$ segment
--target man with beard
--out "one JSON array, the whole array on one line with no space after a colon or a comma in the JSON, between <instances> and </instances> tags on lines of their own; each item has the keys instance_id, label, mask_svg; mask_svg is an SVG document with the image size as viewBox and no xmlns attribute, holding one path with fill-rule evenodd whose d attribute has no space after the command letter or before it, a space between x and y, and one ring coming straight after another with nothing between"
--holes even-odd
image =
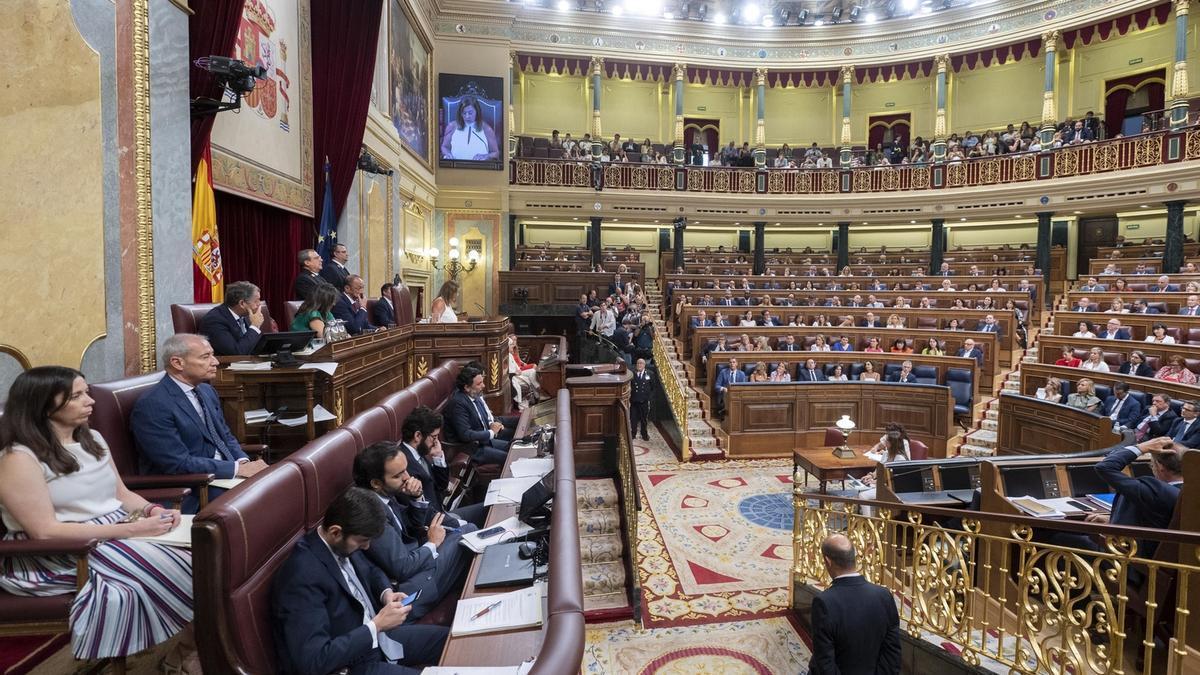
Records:
<instances>
[{"instance_id":1,"label":"man with beard","mask_svg":"<svg viewBox=\"0 0 1200 675\"><path fill-rule=\"evenodd\" d=\"M428 527L434 514L441 513L446 516L445 526L452 528L466 527L465 533L482 527L487 515L487 507L482 504L461 506L453 512L447 512L444 507L449 478L446 458L440 442L444 419L442 415L427 407L421 406L413 410L404 420L401 430L401 447L406 457L408 473L420 482L420 491L414 496L403 496L402 500L418 506L429 502L421 525Z\"/></svg>"}]
</instances>

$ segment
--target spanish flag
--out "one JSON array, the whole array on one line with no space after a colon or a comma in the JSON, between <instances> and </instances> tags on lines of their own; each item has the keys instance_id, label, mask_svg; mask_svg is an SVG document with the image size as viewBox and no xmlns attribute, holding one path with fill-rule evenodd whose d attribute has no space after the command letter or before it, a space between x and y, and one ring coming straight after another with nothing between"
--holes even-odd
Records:
<instances>
[{"instance_id":1,"label":"spanish flag","mask_svg":"<svg viewBox=\"0 0 1200 675\"><path fill-rule=\"evenodd\" d=\"M195 179L195 188L192 215L192 230L194 273L194 302L223 302L224 288L222 264L215 211L215 201L210 170L211 156L211 148L206 148L197 168Z\"/></svg>"}]
</instances>

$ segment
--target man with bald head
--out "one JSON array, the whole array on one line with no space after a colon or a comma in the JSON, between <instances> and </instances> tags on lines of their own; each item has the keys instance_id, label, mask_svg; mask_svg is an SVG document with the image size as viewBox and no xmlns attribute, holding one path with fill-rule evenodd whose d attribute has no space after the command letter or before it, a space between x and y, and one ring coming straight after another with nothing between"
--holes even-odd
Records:
<instances>
[{"instance_id":1,"label":"man with bald head","mask_svg":"<svg viewBox=\"0 0 1200 675\"><path fill-rule=\"evenodd\" d=\"M168 337L161 350L163 370L167 372L155 387L138 399L132 410L130 426L140 451L141 471L148 474L212 474L219 478L250 477L267 466L261 460L250 461L226 423L217 393L208 382L215 377L218 362L208 341L203 336L184 333ZM194 514L199 506L197 490L183 501L181 511ZM208 497L214 498L224 491L208 487Z\"/></svg>"},{"instance_id":2,"label":"man with bald head","mask_svg":"<svg viewBox=\"0 0 1200 675\"><path fill-rule=\"evenodd\" d=\"M855 548L843 534L831 534L823 542L821 547L824 564L832 580L828 588L814 597L812 605L811 630L813 647L809 675L855 674L890 675L901 673L901 647L898 614L895 601L887 589L868 582L857 572Z\"/></svg>"}]
</instances>

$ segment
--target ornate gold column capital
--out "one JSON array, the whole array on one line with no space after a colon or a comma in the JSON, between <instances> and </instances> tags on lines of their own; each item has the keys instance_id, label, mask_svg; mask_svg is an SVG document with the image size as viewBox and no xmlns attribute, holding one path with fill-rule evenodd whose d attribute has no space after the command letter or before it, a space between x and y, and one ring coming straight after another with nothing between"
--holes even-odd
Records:
<instances>
[{"instance_id":1,"label":"ornate gold column capital","mask_svg":"<svg viewBox=\"0 0 1200 675\"><path fill-rule=\"evenodd\" d=\"M755 80L756 86L765 86L768 69L759 67L755 69Z\"/></svg>"},{"instance_id":2,"label":"ornate gold column capital","mask_svg":"<svg viewBox=\"0 0 1200 675\"><path fill-rule=\"evenodd\" d=\"M1055 52L1057 48L1057 44L1060 38L1060 31L1056 30L1053 30L1045 33L1041 36L1043 47L1046 52Z\"/></svg>"},{"instance_id":3,"label":"ornate gold column capital","mask_svg":"<svg viewBox=\"0 0 1200 675\"><path fill-rule=\"evenodd\" d=\"M1043 103L1042 120L1043 126L1053 126L1057 124L1058 118L1056 110L1055 93L1052 91L1045 91L1043 95Z\"/></svg>"},{"instance_id":4,"label":"ornate gold column capital","mask_svg":"<svg viewBox=\"0 0 1200 675\"><path fill-rule=\"evenodd\" d=\"M516 50L509 50L509 57L510 63L515 65L517 62L518 54Z\"/></svg>"},{"instance_id":5,"label":"ornate gold column capital","mask_svg":"<svg viewBox=\"0 0 1200 675\"><path fill-rule=\"evenodd\" d=\"M1190 0L1175 0L1174 7L1176 17L1184 17L1188 14L1189 8Z\"/></svg>"},{"instance_id":6,"label":"ornate gold column capital","mask_svg":"<svg viewBox=\"0 0 1200 675\"><path fill-rule=\"evenodd\" d=\"M685 79L687 66L683 63L674 63L672 72L674 81L681 81Z\"/></svg>"},{"instance_id":7,"label":"ornate gold column capital","mask_svg":"<svg viewBox=\"0 0 1200 675\"><path fill-rule=\"evenodd\" d=\"M950 62L950 56L947 54L941 54L934 57L936 72L939 74L945 73L948 69Z\"/></svg>"},{"instance_id":8,"label":"ornate gold column capital","mask_svg":"<svg viewBox=\"0 0 1200 675\"><path fill-rule=\"evenodd\" d=\"M603 57L592 56L590 63L590 71L593 76L603 76L603 69L605 61Z\"/></svg>"},{"instance_id":9,"label":"ornate gold column capital","mask_svg":"<svg viewBox=\"0 0 1200 675\"><path fill-rule=\"evenodd\" d=\"M853 65L843 65L840 70L840 79L843 84L846 84L852 82L855 68Z\"/></svg>"}]
</instances>

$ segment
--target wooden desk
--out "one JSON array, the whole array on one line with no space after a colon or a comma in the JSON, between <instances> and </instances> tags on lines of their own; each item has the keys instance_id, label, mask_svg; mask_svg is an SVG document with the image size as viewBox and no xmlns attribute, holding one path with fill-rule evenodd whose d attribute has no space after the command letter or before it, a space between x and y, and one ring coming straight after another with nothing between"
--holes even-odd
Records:
<instances>
[{"instance_id":1,"label":"wooden desk","mask_svg":"<svg viewBox=\"0 0 1200 675\"><path fill-rule=\"evenodd\" d=\"M877 462L866 457L864 453L869 450L869 446L856 446L851 448L856 457L844 459L833 454L833 449L828 447L810 448L798 448L793 451L795 465L818 478L820 494L827 494L827 482L831 480L843 480L849 477L856 477L867 474L875 469Z\"/></svg>"}]
</instances>

